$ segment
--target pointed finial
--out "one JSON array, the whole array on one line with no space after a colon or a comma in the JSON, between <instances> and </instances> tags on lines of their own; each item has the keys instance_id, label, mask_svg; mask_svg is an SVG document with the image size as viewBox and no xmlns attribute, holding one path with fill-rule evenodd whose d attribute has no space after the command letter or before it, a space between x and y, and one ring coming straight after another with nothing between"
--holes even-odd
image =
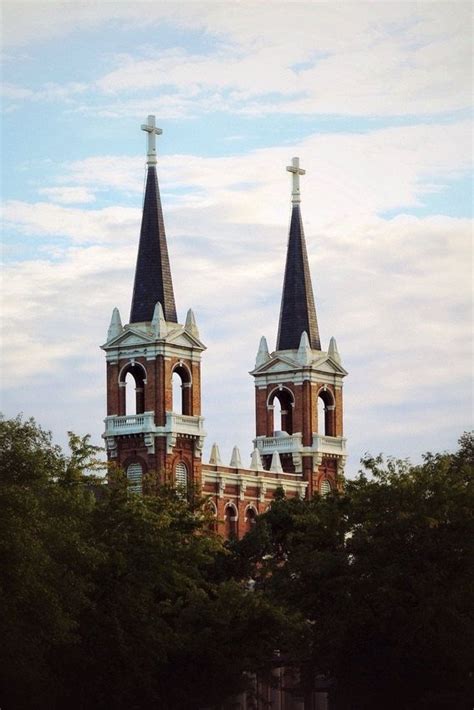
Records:
<instances>
[{"instance_id":1,"label":"pointed finial","mask_svg":"<svg viewBox=\"0 0 474 710\"><path fill-rule=\"evenodd\" d=\"M256 368L259 367L270 359L270 353L269 355L268 345L265 336L262 336L260 342L255 365Z\"/></svg>"},{"instance_id":2,"label":"pointed finial","mask_svg":"<svg viewBox=\"0 0 474 710\"><path fill-rule=\"evenodd\" d=\"M218 445L215 442L212 446L211 451L209 462L211 465L215 465L217 466L222 465L222 462Z\"/></svg>"},{"instance_id":3,"label":"pointed finial","mask_svg":"<svg viewBox=\"0 0 474 710\"><path fill-rule=\"evenodd\" d=\"M300 189L299 176L304 175L306 171L299 167L299 157L293 157L291 166L287 166L286 170L292 173L292 203L297 204L301 202L300 193Z\"/></svg>"},{"instance_id":4,"label":"pointed finial","mask_svg":"<svg viewBox=\"0 0 474 710\"><path fill-rule=\"evenodd\" d=\"M277 473L283 473L283 470L279 453L280 452L276 451L273 454L271 464L270 471Z\"/></svg>"},{"instance_id":5,"label":"pointed finial","mask_svg":"<svg viewBox=\"0 0 474 710\"><path fill-rule=\"evenodd\" d=\"M302 332L298 351L297 356L298 361L303 365L310 365L312 361L312 354L308 336L305 330Z\"/></svg>"},{"instance_id":6,"label":"pointed finial","mask_svg":"<svg viewBox=\"0 0 474 710\"><path fill-rule=\"evenodd\" d=\"M154 334L157 339L162 339L166 337L167 333L167 327L166 322L164 318L163 309L161 303L157 302L155 306L152 321L152 327Z\"/></svg>"},{"instance_id":7,"label":"pointed finial","mask_svg":"<svg viewBox=\"0 0 474 710\"><path fill-rule=\"evenodd\" d=\"M328 356L332 358L333 360L339 364L341 364L341 359L338 350L336 341L334 337L331 337L328 350Z\"/></svg>"},{"instance_id":8,"label":"pointed finial","mask_svg":"<svg viewBox=\"0 0 474 710\"><path fill-rule=\"evenodd\" d=\"M259 450L256 448L252 451L250 468L254 470L263 471L264 469L261 458Z\"/></svg>"},{"instance_id":9,"label":"pointed finial","mask_svg":"<svg viewBox=\"0 0 474 710\"><path fill-rule=\"evenodd\" d=\"M141 130L148 132L147 141L147 165L151 166L156 165L157 161L156 148L156 135L162 135L162 129L156 127L155 119L155 115L149 115L147 124L141 124Z\"/></svg>"},{"instance_id":10,"label":"pointed finial","mask_svg":"<svg viewBox=\"0 0 474 710\"><path fill-rule=\"evenodd\" d=\"M230 467L241 468L242 468L242 464L240 451L238 447L234 445L232 452L230 463Z\"/></svg>"},{"instance_id":11,"label":"pointed finial","mask_svg":"<svg viewBox=\"0 0 474 710\"><path fill-rule=\"evenodd\" d=\"M122 333L123 329L120 314L118 308L115 307L113 310L107 336L107 342L108 342Z\"/></svg>"},{"instance_id":12,"label":"pointed finial","mask_svg":"<svg viewBox=\"0 0 474 710\"><path fill-rule=\"evenodd\" d=\"M199 339L199 331L197 327L195 317L192 309L189 309L187 313L185 324L185 328L190 334Z\"/></svg>"}]
</instances>

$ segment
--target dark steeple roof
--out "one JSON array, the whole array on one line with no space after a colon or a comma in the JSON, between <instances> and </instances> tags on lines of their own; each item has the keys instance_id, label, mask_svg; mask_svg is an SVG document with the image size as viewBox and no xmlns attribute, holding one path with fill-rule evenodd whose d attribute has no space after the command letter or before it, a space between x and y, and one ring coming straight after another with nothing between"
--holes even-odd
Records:
<instances>
[{"instance_id":1,"label":"dark steeple roof","mask_svg":"<svg viewBox=\"0 0 474 710\"><path fill-rule=\"evenodd\" d=\"M149 165L148 169L140 236L130 317L130 323L151 321L156 303L160 302L162 306L165 320L172 322L177 322L177 318L167 244L156 170L155 165Z\"/></svg>"},{"instance_id":2,"label":"dark steeple roof","mask_svg":"<svg viewBox=\"0 0 474 710\"><path fill-rule=\"evenodd\" d=\"M321 350L314 298L312 287L300 207L298 203L292 205L292 210L283 289L277 344L277 350L298 349L302 333L306 330L311 347L316 350Z\"/></svg>"}]
</instances>

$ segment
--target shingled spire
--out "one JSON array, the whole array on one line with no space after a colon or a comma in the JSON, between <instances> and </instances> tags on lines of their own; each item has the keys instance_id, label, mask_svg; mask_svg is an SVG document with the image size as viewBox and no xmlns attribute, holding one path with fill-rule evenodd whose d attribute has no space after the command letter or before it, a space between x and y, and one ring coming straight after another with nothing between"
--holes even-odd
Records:
<instances>
[{"instance_id":1,"label":"shingled spire","mask_svg":"<svg viewBox=\"0 0 474 710\"><path fill-rule=\"evenodd\" d=\"M155 127L155 116L148 116L148 123L141 127L148 133L147 176L139 245L136 266L130 318L130 323L152 321L155 306L157 302L161 303L165 320L169 322L177 322L177 318L166 238L162 209L156 170L156 160L155 135L162 133L161 129Z\"/></svg>"},{"instance_id":2,"label":"shingled spire","mask_svg":"<svg viewBox=\"0 0 474 710\"><path fill-rule=\"evenodd\" d=\"M277 344L277 350L298 349L300 344L302 333L306 332L312 349L321 350L314 298L306 248L300 205L299 176L306 172L299 167L299 158L293 158L292 165L286 169L293 174L292 209L283 288Z\"/></svg>"}]
</instances>

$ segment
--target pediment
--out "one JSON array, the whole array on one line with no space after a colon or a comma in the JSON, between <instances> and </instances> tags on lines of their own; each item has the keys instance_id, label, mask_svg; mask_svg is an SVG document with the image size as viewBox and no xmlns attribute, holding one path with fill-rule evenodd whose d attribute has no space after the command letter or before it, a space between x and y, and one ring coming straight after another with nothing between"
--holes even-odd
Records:
<instances>
[{"instance_id":1,"label":"pediment","mask_svg":"<svg viewBox=\"0 0 474 710\"><path fill-rule=\"evenodd\" d=\"M296 370L301 368L302 365L288 357L278 355L277 357L272 357L257 368L254 369L251 374L260 374L271 373L286 372L289 370Z\"/></svg>"},{"instance_id":2,"label":"pediment","mask_svg":"<svg viewBox=\"0 0 474 710\"><path fill-rule=\"evenodd\" d=\"M329 356L325 356L324 358L318 361L313 362L312 366L317 372L321 372L331 374L338 374L344 376L348 374L346 370L338 363Z\"/></svg>"},{"instance_id":3,"label":"pediment","mask_svg":"<svg viewBox=\"0 0 474 710\"><path fill-rule=\"evenodd\" d=\"M309 366L303 365L296 360L289 357L280 355L274 356L250 373L253 375L274 374L283 372L294 371L305 369L309 367L314 371L333 375L335 374L343 376L348 374L346 370L338 363L323 352L322 357L314 359Z\"/></svg>"},{"instance_id":4,"label":"pediment","mask_svg":"<svg viewBox=\"0 0 474 710\"><path fill-rule=\"evenodd\" d=\"M186 330L179 328L168 333L166 337L166 343L171 344L177 346L198 348L202 350L206 349L205 345L201 341Z\"/></svg>"},{"instance_id":5,"label":"pediment","mask_svg":"<svg viewBox=\"0 0 474 710\"><path fill-rule=\"evenodd\" d=\"M135 330L131 328L128 328L120 334L105 344L103 348L134 346L138 346L154 342L153 337L142 331Z\"/></svg>"}]
</instances>

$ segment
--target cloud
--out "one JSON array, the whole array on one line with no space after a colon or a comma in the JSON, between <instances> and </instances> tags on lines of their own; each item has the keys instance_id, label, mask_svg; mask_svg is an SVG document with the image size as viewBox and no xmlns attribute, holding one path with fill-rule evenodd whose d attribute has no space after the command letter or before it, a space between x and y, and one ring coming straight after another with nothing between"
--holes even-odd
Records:
<instances>
[{"instance_id":1,"label":"cloud","mask_svg":"<svg viewBox=\"0 0 474 710\"><path fill-rule=\"evenodd\" d=\"M33 42L79 30L88 31L112 23L121 28L136 26L180 29L191 41L197 32L205 32L206 50L194 51L178 46L166 49L144 49L107 58L108 65L113 60L114 68L99 76L89 86L95 99L77 105L81 112L105 116L145 115L152 99L164 118L191 116L217 111L254 116L272 113L309 115L330 114L359 116L422 115L466 109L471 105L471 9L467 3L342 3L291 3L283 2L234 4L231 9L218 3L109 3L93 7L90 3L52 3L14 5L14 14L7 5L8 40L20 43ZM13 91L17 100L35 98L49 100L84 93L86 86L78 81L64 86L45 85L34 91L19 87Z\"/></svg>"},{"instance_id":2,"label":"cloud","mask_svg":"<svg viewBox=\"0 0 474 710\"><path fill-rule=\"evenodd\" d=\"M41 188L38 190L39 194L45 195L53 202L57 202L61 204L83 204L93 202L95 201L95 196L91 191L84 187L71 187L64 186L58 187Z\"/></svg>"}]
</instances>

